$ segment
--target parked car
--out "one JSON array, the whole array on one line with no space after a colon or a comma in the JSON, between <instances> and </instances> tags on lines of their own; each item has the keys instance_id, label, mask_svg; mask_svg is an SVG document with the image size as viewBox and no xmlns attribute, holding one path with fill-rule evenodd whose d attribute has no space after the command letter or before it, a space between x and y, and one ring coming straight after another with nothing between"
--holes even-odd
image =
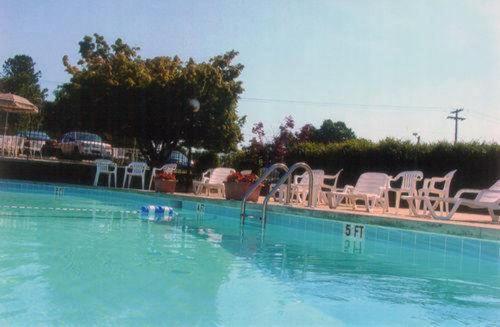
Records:
<instances>
[{"instance_id":1,"label":"parked car","mask_svg":"<svg viewBox=\"0 0 500 327\"><path fill-rule=\"evenodd\" d=\"M23 137L27 139L27 140L46 141L52 140L51 139L46 132L39 131L22 131L17 133L17 136Z\"/></svg>"},{"instance_id":2,"label":"parked car","mask_svg":"<svg viewBox=\"0 0 500 327\"><path fill-rule=\"evenodd\" d=\"M72 131L74 132L69 132L63 135L59 144L60 150L63 156L76 157L90 157L94 158L99 157L108 158L112 158L112 148L110 144L103 142L101 137L95 134L89 133Z\"/></svg>"}]
</instances>

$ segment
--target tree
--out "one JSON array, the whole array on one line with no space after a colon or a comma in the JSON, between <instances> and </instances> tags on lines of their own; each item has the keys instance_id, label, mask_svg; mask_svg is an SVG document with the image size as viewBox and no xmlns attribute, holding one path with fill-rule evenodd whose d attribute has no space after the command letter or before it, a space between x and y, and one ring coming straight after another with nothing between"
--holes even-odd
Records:
<instances>
[{"instance_id":1,"label":"tree","mask_svg":"<svg viewBox=\"0 0 500 327\"><path fill-rule=\"evenodd\" d=\"M348 128L345 123L340 121L334 122L332 120L328 119L324 120L320 128L315 131L313 135L313 141L318 142L325 143L336 142L340 142L356 138L356 136L352 129Z\"/></svg>"},{"instance_id":2,"label":"tree","mask_svg":"<svg viewBox=\"0 0 500 327\"><path fill-rule=\"evenodd\" d=\"M314 137L317 130L312 124L306 124L301 128L299 132L296 133L296 137L298 142L300 143L312 141Z\"/></svg>"},{"instance_id":3,"label":"tree","mask_svg":"<svg viewBox=\"0 0 500 327\"><path fill-rule=\"evenodd\" d=\"M283 162L287 152L288 147L296 141L296 138L292 131L295 126L295 122L291 116L287 116L284 121L279 128L280 131L278 135L274 137L273 142L273 158L274 162Z\"/></svg>"},{"instance_id":4,"label":"tree","mask_svg":"<svg viewBox=\"0 0 500 327\"><path fill-rule=\"evenodd\" d=\"M212 58L208 61L198 63L191 59L184 63L178 56L170 57L166 56L144 59L138 55L139 48L130 46L119 39L109 46L102 36L95 33L93 37L85 36L79 44L81 57L76 66L70 64L68 57L63 56L63 63L68 73L72 76L70 82L60 87L56 94L55 102L50 111L51 129L62 131L72 129L82 129L103 134L115 145L130 145L135 142L151 163L156 164L165 159L172 150L183 148L203 148L210 151L225 152L233 150L242 139L241 127L245 120L237 115L237 103L239 95L243 92L242 82L238 80L244 65L232 63L239 52L233 51ZM193 98L200 102L199 111L191 105Z\"/></svg>"},{"instance_id":5,"label":"tree","mask_svg":"<svg viewBox=\"0 0 500 327\"><path fill-rule=\"evenodd\" d=\"M23 97L29 100L41 110L47 94L47 89L42 89L39 83L41 76L41 71L36 71L35 67L35 63L31 57L27 55L17 55L6 60L3 66L3 71L0 80L0 92L5 93L12 93ZM9 118L9 126L15 129L35 129L39 127L41 120L41 115L11 115ZM2 120L5 119L3 115Z\"/></svg>"}]
</instances>

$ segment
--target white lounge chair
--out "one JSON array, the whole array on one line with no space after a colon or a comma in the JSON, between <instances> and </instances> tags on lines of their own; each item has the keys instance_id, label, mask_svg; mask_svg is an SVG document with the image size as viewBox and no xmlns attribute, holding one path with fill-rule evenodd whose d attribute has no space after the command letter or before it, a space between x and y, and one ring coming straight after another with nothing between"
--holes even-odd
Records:
<instances>
[{"instance_id":1,"label":"white lounge chair","mask_svg":"<svg viewBox=\"0 0 500 327\"><path fill-rule=\"evenodd\" d=\"M393 178L390 179L388 188L385 190L386 194L386 199L389 200L389 192L394 192L396 196L395 201L395 213L397 214L399 210L401 197L403 195L413 196L417 196L417 182L423 179L423 173L420 171L405 171L400 173ZM401 185L399 188L391 187L390 183L400 180L401 178Z\"/></svg>"},{"instance_id":2,"label":"white lounge chair","mask_svg":"<svg viewBox=\"0 0 500 327\"><path fill-rule=\"evenodd\" d=\"M145 174L148 167L146 163L144 162L131 162L126 168L125 166L125 170L122 188L124 188L128 177L128 182L127 187L130 188L132 177L139 177L141 178L142 188L144 191L145 183Z\"/></svg>"},{"instance_id":3,"label":"white lounge chair","mask_svg":"<svg viewBox=\"0 0 500 327\"><path fill-rule=\"evenodd\" d=\"M356 209L356 202L360 200L363 201L367 212L371 212L376 205L380 205L384 211L387 211L387 200L385 197L385 191L391 177L386 174L369 172L367 173L363 173L359 178L355 186L347 185L345 186L343 191L339 192L330 192L326 193L329 206L334 209L344 200L346 200L351 204L353 209Z\"/></svg>"},{"instance_id":4,"label":"white lounge chair","mask_svg":"<svg viewBox=\"0 0 500 327\"><path fill-rule=\"evenodd\" d=\"M486 209L492 218L492 222L499 223L499 215L495 215L495 211L500 211L500 179L488 189L481 190L471 189L465 189L459 190L453 198L433 197L425 196L417 197L419 201L423 201L425 210L435 219L450 220L461 205L477 209ZM453 204L451 210L443 215L436 212L436 208L432 201L437 202L444 202L447 204ZM418 216L418 209L414 204L415 197L410 197L404 197L409 202L411 212ZM475 199L468 199L461 196L465 194L476 194Z\"/></svg>"},{"instance_id":5,"label":"white lounge chair","mask_svg":"<svg viewBox=\"0 0 500 327\"><path fill-rule=\"evenodd\" d=\"M164 165L160 168L153 168L152 171L150 179L149 188L149 190L151 190L154 179L155 176L157 172L174 173L177 168L177 164L176 163L172 163L170 164L166 164Z\"/></svg>"},{"instance_id":6,"label":"white lounge chair","mask_svg":"<svg viewBox=\"0 0 500 327\"><path fill-rule=\"evenodd\" d=\"M457 170L452 170L443 177L436 177L428 178L424 179L422 188L418 192L418 197L428 197L433 196L437 198L449 198L449 194L451 182L453 177ZM442 201L436 201L433 206L435 210L439 204L441 213L445 208L445 212L449 213L449 203ZM416 207L419 208L420 204L418 200L416 200ZM443 184L440 189L439 184Z\"/></svg>"},{"instance_id":7,"label":"white lounge chair","mask_svg":"<svg viewBox=\"0 0 500 327\"><path fill-rule=\"evenodd\" d=\"M224 183L229 175L235 172L235 170L231 168L214 168L216 169L211 169L203 173L200 181L193 181L193 188L195 194L201 194L203 191L208 197L211 193L214 189L220 197L225 197L225 190Z\"/></svg>"},{"instance_id":8,"label":"white lounge chair","mask_svg":"<svg viewBox=\"0 0 500 327\"><path fill-rule=\"evenodd\" d=\"M93 185L96 186L98 185L99 178L101 174L106 175L107 175L108 179L108 187L112 186L111 185L111 176L114 176L114 186L117 187L117 165L113 162L109 160L101 159L97 159L96 161L95 159L96 168L96 172Z\"/></svg>"}]
</instances>

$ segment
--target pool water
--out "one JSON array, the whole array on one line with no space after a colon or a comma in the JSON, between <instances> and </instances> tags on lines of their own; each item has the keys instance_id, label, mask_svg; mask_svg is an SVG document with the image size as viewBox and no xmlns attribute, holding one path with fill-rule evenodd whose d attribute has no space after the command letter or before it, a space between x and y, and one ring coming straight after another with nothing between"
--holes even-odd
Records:
<instances>
[{"instance_id":1,"label":"pool water","mask_svg":"<svg viewBox=\"0 0 500 327\"><path fill-rule=\"evenodd\" d=\"M126 325L268 326L397 325L404 326L441 325L496 325L500 317L500 244L496 242L365 225L363 238L355 239L345 237L345 223L269 212L269 224L262 233L259 221L250 218L241 229L238 209L159 196L66 187L58 189L48 185L0 182L0 324L5 325ZM172 222L161 224L140 221L136 212L144 204L163 204L175 207L178 215Z\"/></svg>"}]
</instances>

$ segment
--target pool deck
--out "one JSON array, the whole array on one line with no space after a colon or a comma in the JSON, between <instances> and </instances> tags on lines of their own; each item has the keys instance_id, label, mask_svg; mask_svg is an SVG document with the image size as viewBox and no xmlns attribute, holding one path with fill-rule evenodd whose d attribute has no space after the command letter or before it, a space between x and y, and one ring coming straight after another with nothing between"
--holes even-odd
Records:
<instances>
[{"instance_id":1,"label":"pool deck","mask_svg":"<svg viewBox=\"0 0 500 327\"><path fill-rule=\"evenodd\" d=\"M452 235L500 241L500 224L492 223L491 218L488 214L458 212L454 215L452 220L439 220L428 217L416 217L410 214L409 208L400 208L398 214L395 213L395 209L391 207L388 213L383 213L381 208L374 209L373 212L367 212L361 205L355 210L345 206L332 209L325 205L320 205L314 208L309 208L304 205L284 205L271 201L269 204L269 212L277 212L300 215L306 215L318 218L335 219L334 220L364 223L397 228L402 228L422 231L448 234ZM192 193L175 193L174 196L191 199L197 199L206 202L240 208L241 201L228 200L211 196L211 197L196 195ZM253 203L249 202L247 208L250 210L260 210L264 197L260 197L258 203Z\"/></svg>"}]
</instances>

